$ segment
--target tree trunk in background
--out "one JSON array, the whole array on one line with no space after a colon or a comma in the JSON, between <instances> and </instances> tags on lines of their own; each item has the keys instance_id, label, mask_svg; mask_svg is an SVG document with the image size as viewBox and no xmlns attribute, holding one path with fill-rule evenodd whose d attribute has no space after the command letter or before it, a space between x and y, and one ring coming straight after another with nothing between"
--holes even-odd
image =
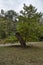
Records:
<instances>
[{"instance_id":1,"label":"tree trunk in background","mask_svg":"<svg viewBox=\"0 0 43 65\"><path fill-rule=\"evenodd\" d=\"M19 32L16 32L15 34L21 45L21 46L25 48L26 47L26 43L22 37Z\"/></svg>"}]
</instances>

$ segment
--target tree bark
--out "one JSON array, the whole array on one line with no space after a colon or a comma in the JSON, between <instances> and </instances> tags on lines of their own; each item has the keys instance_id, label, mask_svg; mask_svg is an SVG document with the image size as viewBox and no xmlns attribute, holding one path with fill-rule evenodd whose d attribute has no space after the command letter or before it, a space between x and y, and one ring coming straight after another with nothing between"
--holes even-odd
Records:
<instances>
[{"instance_id":1,"label":"tree bark","mask_svg":"<svg viewBox=\"0 0 43 65\"><path fill-rule=\"evenodd\" d=\"M21 45L21 46L25 48L26 47L26 43L22 37L19 32L16 32L15 34Z\"/></svg>"}]
</instances>

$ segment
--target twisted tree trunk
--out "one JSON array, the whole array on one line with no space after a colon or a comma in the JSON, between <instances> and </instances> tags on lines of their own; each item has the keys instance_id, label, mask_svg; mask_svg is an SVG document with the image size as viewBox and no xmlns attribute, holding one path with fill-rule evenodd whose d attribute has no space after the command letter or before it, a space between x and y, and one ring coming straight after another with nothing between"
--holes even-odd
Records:
<instances>
[{"instance_id":1,"label":"twisted tree trunk","mask_svg":"<svg viewBox=\"0 0 43 65\"><path fill-rule=\"evenodd\" d=\"M25 48L26 47L26 43L22 37L19 32L16 32L15 34L21 45L21 46Z\"/></svg>"}]
</instances>

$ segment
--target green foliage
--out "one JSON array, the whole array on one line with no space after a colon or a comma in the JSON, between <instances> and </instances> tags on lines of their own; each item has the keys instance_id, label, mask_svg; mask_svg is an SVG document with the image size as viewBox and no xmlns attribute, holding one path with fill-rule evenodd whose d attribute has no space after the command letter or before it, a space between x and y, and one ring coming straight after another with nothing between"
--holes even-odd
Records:
<instances>
[{"instance_id":1,"label":"green foliage","mask_svg":"<svg viewBox=\"0 0 43 65\"><path fill-rule=\"evenodd\" d=\"M22 37L25 39L25 42L29 36L28 37L29 33L29 27L27 22L23 23L24 22L19 22L17 25L17 31L21 33Z\"/></svg>"},{"instance_id":2,"label":"green foliage","mask_svg":"<svg viewBox=\"0 0 43 65\"><path fill-rule=\"evenodd\" d=\"M16 37L14 36L8 36L10 37L6 38L6 42L4 43L13 43L18 41Z\"/></svg>"},{"instance_id":3,"label":"green foliage","mask_svg":"<svg viewBox=\"0 0 43 65\"><path fill-rule=\"evenodd\" d=\"M15 18L17 15L17 13L13 10L9 10L5 13L5 17L6 17L12 20L14 16Z\"/></svg>"},{"instance_id":4,"label":"green foliage","mask_svg":"<svg viewBox=\"0 0 43 65\"><path fill-rule=\"evenodd\" d=\"M27 42L27 40L30 41L39 41L39 38L37 37L41 36L42 32L43 33L42 29L43 31L41 24L40 23L40 19L42 15L42 14L37 12L37 8L36 10L35 7L31 6L33 5L27 6L24 4L23 10L20 11L21 15L17 18L19 18L19 21L17 25L17 29L22 35L25 39Z\"/></svg>"},{"instance_id":5,"label":"green foliage","mask_svg":"<svg viewBox=\"0 0 43 65\"><path fill-rule=\"evenodd\" d=\"M43 36L43 24L41 24L40 20L42 16L42 13L39 12L37 12L37 9L33 6L31 4L28 6L24 4L24 6L23 6L23 10L20 11L20 15L18 16L18 14L15 11L12 10L9 10L5 12L4 11L3 9L2 9L0 14L2 14L2 15L0 15L0 39L4 38L3 39L6 38L6 40L7 42L12 42L12 43L18 41L16 38L13 34L17 31L22 35L23 38L24 38L24 40L27 42L27 41L41 41L39 39L40 36ZM3 15L5 15L3 16ZM19 17L17 18L17 17ZM17 30L15 31L15 30ZM14 19L14 20L13 20ZM18 19L18 20L17 20Z\"/></svg>"}]
</instances>

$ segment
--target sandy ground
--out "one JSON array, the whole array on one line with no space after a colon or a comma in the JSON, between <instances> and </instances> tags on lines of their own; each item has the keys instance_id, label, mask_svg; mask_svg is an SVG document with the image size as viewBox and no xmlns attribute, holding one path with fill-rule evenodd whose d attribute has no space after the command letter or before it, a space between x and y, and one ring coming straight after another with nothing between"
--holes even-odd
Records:
<instances>
[{"instance_id":1,"label":"sandy ground","mask_svg":"<svg viewBox=\"0 0 43 65\"><path fill-rule=\"evenodd\" d=\"M37 46L43 47L43 42L29 42L25 44L32 46L30 45ZM4 44L0 44L0 48L2 46L9 46L20 45L19 41L18 43L10 43L6 44L8 43Z\"/></svg>"}]
</instances>

